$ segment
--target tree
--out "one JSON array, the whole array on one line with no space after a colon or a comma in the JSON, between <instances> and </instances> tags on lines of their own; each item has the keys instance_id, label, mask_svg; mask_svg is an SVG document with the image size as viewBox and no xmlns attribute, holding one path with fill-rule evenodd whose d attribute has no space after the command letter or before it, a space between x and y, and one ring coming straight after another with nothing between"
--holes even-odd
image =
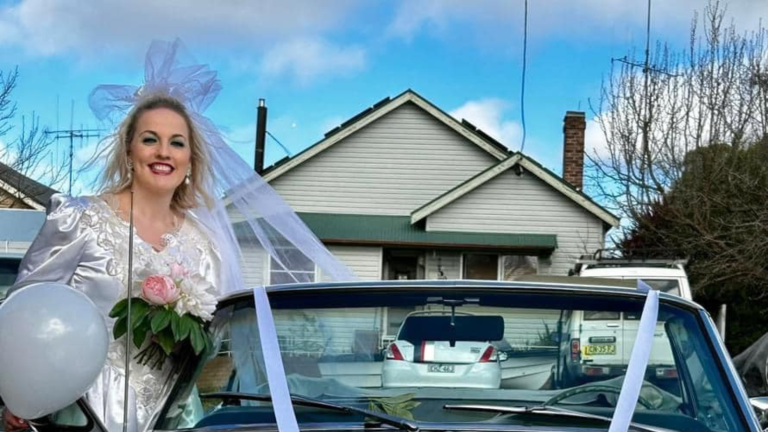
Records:
<instances>
[{"instance_id":1,"label":"tree","mask_svg":"<svg viewBox=\"0 0 768 432\"><path fill-rule=\"evenodd\" d=\"M716 1L706 8L703 15L703 29L699 31L699 18L696 14L691 23L690 42L687 50L675 52L666 44L657 44L647 68L640 69L630 62L619 62L604 82L599 103L591 107L606 138L606 148L587 155L586 183L588 190L608 207L632 221L648 211L681 177L685 168L685 158L694 150L716 143L739 149L762 139L768 130L768 80L763 60L766 56L766 30L762 28L750 33L739 34L733 25L725 26L725 9Z\"/></svg>"},{"instance_id":2,"label":"tree","mask_svg":"<svg viewBox=\"0 0 768 432\"><path fill-rule=\"evenodd\" d=\"M0 71L0 179L8 183L18 196L12 197L12 201L20 199L23 193L30 194L30 189L29 183L25 181L25 177L36 179L49 186L56 186L64 180L66 174L65 167L54 160L53 138L45 133L46 129L41 126L39 117L32 113L28 122L26 117L21 117L21 129L17 137L7 142L1 140L13 130L12 122L17 112L17 105L12 98L13 91L16 87L19 76L18 68L5 72ZM36 195L43 185L36 185L31 192ZM17 173L22 175L10 175Z\"/></svg>"},{"instance_id":3,"label":"tree","mask_svg":"<svg viewBox=\"0 0 768 432\"><path fill-rule=\"evenodd\" d=\"M606 139L606 147L587 155L585 176L587 191L624 218L621 231L614 240L625 255L672 252L689 258L687 269L696 301L714 309L721 303L730 303L727 343L734 354L760 336L768 322L768 287L768 169L764 168L768 159L768 49L765 28L740 33L733 24L726 24L726 9L715 0L706 7L701 17L693 15L688 49L676 51L666 44L658 43L648 61L639 66L626 58L616 64L604 82L599 102L591 107Z\"/></svg>"},{"instance_id":4,"label":"tree","mask_svg":"<svg viewBox=\"0 0 768 432\"><path fill-rule=\"evenodd\" d=\"M737 353L763 335L768 321L768 317L764 312L768 303L768 197L768 138L752 145L739 147L725 144L714 144L691 151L685 158L682 174L669 190L637 217L634 225L618 244L625 254L630 255L636 250L677 251L689 258L687 272L693 286L696 300L708 307L715 308L722 303L731 304L727 341L732 353Z\"/></svg>"}]
</instances>

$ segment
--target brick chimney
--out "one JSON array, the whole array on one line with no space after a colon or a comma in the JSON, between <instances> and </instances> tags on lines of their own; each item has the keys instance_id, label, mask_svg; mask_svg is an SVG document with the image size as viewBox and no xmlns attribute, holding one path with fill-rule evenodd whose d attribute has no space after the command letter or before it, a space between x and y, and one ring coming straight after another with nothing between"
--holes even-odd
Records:
<instances>
[{"instance_id":1,"label":"brick chimney","mask_svg":"<svg viewBox=\"0 0 768 432\"><path fill-rule=\"evenodd\" d=\"M576 111L567 111L564 118L563 133L564 137L563 160L563 178L576 189L581 191L583 187L583 173L584 159L585 137L586 121L584 112Z\"/></svg>"}]
</instances>

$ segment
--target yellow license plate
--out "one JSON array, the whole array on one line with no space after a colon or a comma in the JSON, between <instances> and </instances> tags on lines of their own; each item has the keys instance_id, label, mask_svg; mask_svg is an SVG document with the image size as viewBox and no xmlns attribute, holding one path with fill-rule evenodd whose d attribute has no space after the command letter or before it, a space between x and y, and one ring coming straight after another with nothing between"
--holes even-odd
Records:
<instances>
[{"instance_id":1,"label":"yellow license plate","mask_svg":"<svg viewBox=\"0 0 768 432\"><path fill-rule=\"evenodd\" d=\"M584 348L584 354L588 356L605 355L616 355L616 345L585 345Z\"/></svg>"}]
</instances>

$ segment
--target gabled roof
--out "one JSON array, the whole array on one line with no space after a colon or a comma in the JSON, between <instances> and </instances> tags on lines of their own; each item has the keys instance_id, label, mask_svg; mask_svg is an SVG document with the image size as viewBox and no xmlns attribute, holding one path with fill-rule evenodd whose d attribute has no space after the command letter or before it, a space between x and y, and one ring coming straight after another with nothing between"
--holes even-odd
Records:
<instances>
[{"instance_id":1,"label":"gabled roof","mask_svg":"<svg viewBox=\"0 0 768 432\"><path fill-rule=\"evenodd\" d=\"M323 139L300 153L290 158L286 158L267 168L262 175L267 182L275 179L373 122L407 103L413 103L461 135L499 160L503 160L509 156L509 150L504 146L466 121L460 122L422 97L414 91L409 89L393 99L387 97L328 132Z\"/></svg>"},{"instance_id":2,"label":"gabled roof","mask_svg":"<svg viewBox=\"0 0 768 432\"><path fill-rule=\"evenodd\" d=\"M275 179L385 115L407 103L413 103L424 110L438 120L493 156L501 161L413 212L411 216L412 224L417 222L510 168L518 165L527 170L596 216L609 226L617 227L620 219L602 207L585 194L579 191L556 174L521 153L511 152L505 146L464 119L460 122L409 88L393 99L385 98L326 133L324 138L295 156L282 159L261 174L268 183Z\"/></svg>"},{"instance_id":3,"label":"gabled roof","mask_svg":"<svg viewBox=\"0 0 768 432\"><path fill-rule=\"evenodd\" d=\"M587 195L578 191L558 176L531 159L521 153L516 153L460 184L411 213L411 223L414 224L422 220L496 177L514 167L518 166L526 170L593 214L609 226L614 227L619 226L619 218L611 213L595 202Z\"/></svg>"},{"instance_id":4,"label":"gabled roof","mask_svg":"<svg viewBox=\"0 0 768 432\"><path fill-rule=\"evenodd\" d=\"M40 210L44 210L53 194L57 193L57 191L34 180L20 173L11 167L0 162L0 189L4 190L9 194L18 198L33 209Z\"/></svg>"}]
</instances>

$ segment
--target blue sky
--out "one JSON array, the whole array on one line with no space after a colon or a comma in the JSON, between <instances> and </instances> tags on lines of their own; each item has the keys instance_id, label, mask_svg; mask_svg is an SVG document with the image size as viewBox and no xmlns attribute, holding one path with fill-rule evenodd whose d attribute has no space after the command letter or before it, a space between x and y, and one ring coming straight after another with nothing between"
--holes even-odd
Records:
<instances>
[{"instance_id":1,"label":"blue sky","mask_svg":"<svg viewBox=\"0 0 768 432\"><path fill-rule=\"evenodd\" d=\"M60 128L69 125L71 100L75 102L74 118L76 126L100 127L86 105L88 92L98 84L141 84L144 54L151 40L181 38L197 59L218 71L224 89L206 114L228 133L231 143L246 160L252 161L257 99L265 97L269 110L268 130L295 154L323 137L323 133L379 100L411 88L447 112L470 121L512 149L519 150L522 133L520 102L524 4L523 0L377 0L185 1L123 0L79 2L64 0L0 0L0 71L19 66L20 77L14 97L18 104L17 121L34 111L48 127L56 127L58 96ZM635 48L639 57L644 46L647 2L640 0L531 0L529 6L529 20L525 114L527 134L525 152L559 174L562 155L562 119L566 110L589 110L589 101L599 99L601 82L611 69L611 58L622 57ZM707 0L655 0L652 12L652 38L684 47L694 12L703 10ZM768 16L768 3L763 0L733 0L728 3L729 18L745 31L756 27L759 19ZM600 132L590 121L587 135L588 147L600 147ZM285 156L271 139L267 141L267 163ZM13 131L0 139L8 143L16 137Z\"/></svg>"}]
</instances>

